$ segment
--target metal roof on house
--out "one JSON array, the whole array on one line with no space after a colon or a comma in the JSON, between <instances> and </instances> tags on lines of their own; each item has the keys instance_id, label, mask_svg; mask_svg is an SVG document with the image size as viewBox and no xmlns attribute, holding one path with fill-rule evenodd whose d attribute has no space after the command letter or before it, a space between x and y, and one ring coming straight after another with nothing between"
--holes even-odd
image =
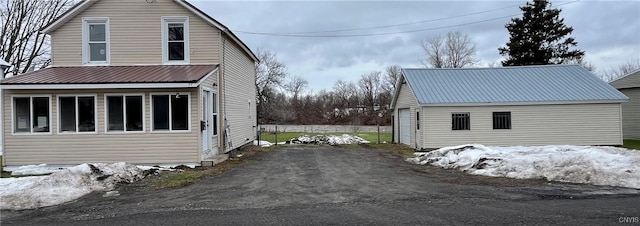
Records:
<instances>
[{"instance_id":1,"label":"metal roof on house","mask_svg":"<svg viewBox=\"0 0 640 226\"><path fill-rule=\"evenodd\" d=\"M626 96L579 65L542 65L540 66L528 66L493 68L432 69L403 69L403 75L420 105L488 104L529 103L589 102L622 102L629 99Z\"/></svg>"},{"instance_id":2,"label":"metal roof on house","mask_svg":"<svg viewBox=\"0 0 640 226\"><path fill-rule=\"evenodd\" d=\"M218 65L154 65L152 66L87 66L65 67L56 67L48 68L1 80L0 83L4 85L23 85L46 84L99 84L122 83L195 83L216 69Z\"/></svg>"},{"instance_id":3,"label":"metal roof on house","mask_svg":"<svg viewBox=\"0 0 640 226\"><path fill-rule=\"evenodd\" d=\"M640 70L636 70L636 71L620 77L614 80L609 82L610 85L618 89L635 88L639 88L640 86Z\"/></svg>"}]
</instances>

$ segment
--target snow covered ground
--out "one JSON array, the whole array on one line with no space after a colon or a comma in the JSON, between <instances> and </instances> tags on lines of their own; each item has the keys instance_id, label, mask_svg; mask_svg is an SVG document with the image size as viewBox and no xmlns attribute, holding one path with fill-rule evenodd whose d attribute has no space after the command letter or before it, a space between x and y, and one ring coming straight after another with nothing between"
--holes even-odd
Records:
<instances>
[{"instance_id":1,"label":"snow covered ground","mask_svg":"<svg viewBox=\"0 0 640 226\"><path fill-rule=\"evenodd\" d=\"M360 137L347 134L344 134L340 136L334 135L315 135L311 136L309 135L305 135L282 142L278 142L279 146L281 144L327 144L331 145L352 144L357 144L370 143L370 142ZM270 142L261 140L259 145L262 147L269 147L275 144ZM258 141L254 141L253 145L258 145Z\"/></svg>"},{"instance_id":2,"label":"snow covered ground","mask_svg":"<svg viewBox=\"0 0 640 226\"><path fill-rule=\"evenodd\" d=\"M24 209L30 209L55 205L74 200L93 191L111 191L117 183L130 183L143 178L143 172L139 167L122 162L120 163L106 164L102 163L90 164L83 164L71 167L61 170L57 170L50 175L44 176L32 176L16 178L0 178L0 209L11 209L15 210ZM45 167L29 167L32 169Z\"/></svg>"},{"instance_id":3,"label":"snow covered ground","mask_svg":"<svg viewBox=\"0 0 640 226\"><path fill-rule=\"evenodd\" d=\"M550 181L554 181L626 187L640 189L640 152L621 148L598 146L572 146L568 145L552 146L542 146L490 147L477 144L470 144L461 146L447 147L424 153L416 153L416 157L407 159L408 162L419 164L429 164L445 168L459 169L470 174L498 177L505 177L522 179L527 178L542 178Z\"/></svg>"}]
</instances>

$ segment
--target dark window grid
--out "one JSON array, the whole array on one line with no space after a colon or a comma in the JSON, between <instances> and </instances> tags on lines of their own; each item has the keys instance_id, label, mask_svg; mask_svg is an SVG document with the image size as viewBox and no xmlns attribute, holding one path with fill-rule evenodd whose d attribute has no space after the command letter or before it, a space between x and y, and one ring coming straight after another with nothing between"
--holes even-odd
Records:
<instances>
[{"instance_id":1,"label":"dark window grid","mask_svg":"<svg viewBox=\"0 0 640 226\"><path fill-rule=\"evenodd\" d=\"M493 129L511 129L511 112L494 112L493 115Z\"/></svg>"},{"instance_id":2,"label":"dark window grid","mask_svg":"<svg viewBox=\"0 0 640 226\"><path fill-rule=\"evenodd\" d=\"M470 130L470 114L468 113L452 113L452 130Z\"/></svg>"}]
</instances>

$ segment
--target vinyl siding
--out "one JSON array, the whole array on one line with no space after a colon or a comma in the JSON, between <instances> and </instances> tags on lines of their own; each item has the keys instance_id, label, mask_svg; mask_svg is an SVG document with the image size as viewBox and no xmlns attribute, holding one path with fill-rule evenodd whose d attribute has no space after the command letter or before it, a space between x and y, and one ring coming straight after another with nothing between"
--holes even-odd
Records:
<instances>
[{"instance_id":1,"label":"vinyl siding","mask_svg":"<svg viewBox=\"0 0 640 226\"><path fill-rule=\"evenodd\" d=\"M519 106L483 106L461 107L423 107L424 120L424 135L425 147L431 148L472 143L478 143L486 145L508 146L523 145L543 145L560 144L583 145L621 145L621 134L620 104L612 104L537 105ZM459 131L451 130L451 112L470 112L471 130ZM511 112L512 122L512 130L493 130L492 112L503 111Z\"/></svg>"},{"instance_id":2,"label":"vinyl siding","mask_svg":"<svg viewBox=\"0 0 640 226\"><path fill-rule=\"evenodd\" d=\"M623 135L625 139L640 139L640 87L636 88L624 89L619 90L631 99L627 102L622 103L623 130ZM635 76L639 78L640 76Z\"/></svg>"},{"instance_id":3,"label":"vinyl siding","mask_svg":"<svg viewBox=\"0 0 640 226\"><path fill-rule=\"evenodd\" d=\"M618 89L629 88L640 88L640 70L633 73L625 76L614 81L610 82L610 85Z\"/></svg>"},{"instance_id":4,"label":"vinyl siding","mask_svg":"<svg viewBox=\"0 0 640 226\"><path fill-rule=\"evenodd\" d=\"M53 91L5 90L3 95L5 105L4 112L4 160L6 165L20 165L45 163L52 164L76 164L90 162L117 162L124 161L132 163L165 163L200 162L199 152L200 148L199 137L198 100L197 89L165 90L139 90L107 90L97 93L86 90L59 90ZM51 120L53 133L49 135L12 135L11 102L11 96L18 94L52 94L52 111ZM150 93L158 92L191 92L191 132L163 133L151 133L150 108ZM105 134L105 120L104 97L105 93L145 93L145 133ZM58 134L57 94L97 94L96 100L97 106L97 134Z\"/></svg>"},{"instance_id":5,"label":"vinyl siding","mask_svg":"<svg viewBox=\"0 0 640 226\"><path fill-rule=\"evenodd\" d=\"M157 0L153 3L148 3L144 0L100 0L56 30L51 33L52 41L52 66L69 66L82 64L82 17L108 17L110 25L110 65L153 64L162 64L161 16L189 16L190 44L190 63L195 64L210 63L219 63L220 57L220 30L208 24L203 20L170 0Z\"/></svg>"},{"instance_id":6,"label":"vinyl siding","mask_svg":"<svg viewBox=\"0 0 640 226\"><path fill-rule=\"evenodd\" d=\"M231 130L231 135L233 147L237 148L256 139L256 96L255 81L256 77L255 64L236 43L225 37L224 46L224 56L222 72L223 84L222 83L223 95L222 97L225 104L221 106ZM224 150L228 150L227 146Z\"/></svg>"},{"instance_id":7,"label":"vinyl siding","mask_svg":"<svg viewBox=\"0 0 640 226\"><path fill-rule=\"evenodd\" d=\"M399 127L398 120L399 118L398 109L410 108L409 114L410 122L410 141L411 147L416 148L415 136L416 134L415 130L416 120L416 110L418 107L416 99L407 83L402 83L395 106L394 113L394 141L399 143ZM421 114L421 122L423 118Z\"/></svg>"}]
</instances>

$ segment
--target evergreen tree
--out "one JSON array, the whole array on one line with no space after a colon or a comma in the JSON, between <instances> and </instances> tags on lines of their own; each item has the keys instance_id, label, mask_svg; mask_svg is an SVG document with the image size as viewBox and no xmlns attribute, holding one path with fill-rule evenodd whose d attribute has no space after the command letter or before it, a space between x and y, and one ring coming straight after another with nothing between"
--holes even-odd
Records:
<instances>
[{"instance_id":1,"label":"evergreen tree","mask_svg":"<svg viewBox=\"0 0 640 226\"><path fill-rule=\"evenodd\" d=\"M564 19L559 17L561 10L550 8L551 4L546 0L534 0L533 4L529 2L524 6L519 7L523 12L522 18L512 18L510 23L505 25L510 35L510 39L506 46L499 48L499 54L509 57L502 62L503 66L537 65L556 64L568 63L573 60L581 59L584 55L584 51L578 50L570 50L569 48L578 45L573 37L566 37L573 31L573 27L567 27L564 23Z\"/></svg>"}]
</instances>

